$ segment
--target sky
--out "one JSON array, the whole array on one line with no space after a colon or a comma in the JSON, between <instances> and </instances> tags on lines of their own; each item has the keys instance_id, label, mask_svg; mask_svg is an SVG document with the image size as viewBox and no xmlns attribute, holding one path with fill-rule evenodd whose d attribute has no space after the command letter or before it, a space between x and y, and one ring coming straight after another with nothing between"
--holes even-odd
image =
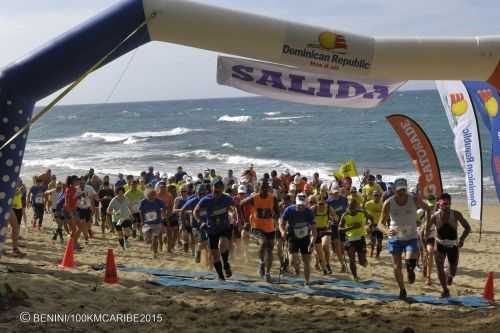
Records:
<instances>
[{"instance_id":1,"label":"sky","mask_svg":"<svg viewBox=\"0 0 500 333\"><path fill-rule=\"evenodd\" d=\"M313 1L293 0L205 0L204 3L320 26L373 36L471 36L500 34L500 0L425 0L413 1L391 0L354 0L350 1L330 0ZM249 96L237 89L216 85L216 67L217 53L178 45L153 42L142 47L136 52L129 68L124 72L132 54L127 55L106 66L90 76L60 103L63 104L82 104L114 102L232 97ZM21 0L17 1L3 1L0 13L0 41L2 48L0 55L0 69L55 37L117 2L117 0ZM402 89L434 89L433 83L426 81L410 81ZM123 72L125 77L111 94ZM39 103L46 104L54 95ZM195 62L200 66L193 67Z\"/></svg>"}]
</instances>

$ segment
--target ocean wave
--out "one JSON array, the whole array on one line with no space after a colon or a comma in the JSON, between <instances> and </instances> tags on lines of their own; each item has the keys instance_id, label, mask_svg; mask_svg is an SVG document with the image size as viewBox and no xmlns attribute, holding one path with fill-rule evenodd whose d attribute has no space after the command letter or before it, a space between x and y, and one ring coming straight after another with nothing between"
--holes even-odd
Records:
<instances>
[{"instance_id":1,"label":"ocean wave","mask_svg":"<svg viewBox=\"0 0 500 333\"><path fill-rule=\"evenodd\" d=\"M273 116L281 114L281 112L266 112L268 113L263 113L268 116Z\"/></svg>"},{"instance_id":2,"label":"ocean wave","mask_svg":"<svg viewBox=\"0 0 500 333\"><path fill-rule=\"evenodd\" d=\"M226 142L227 143L224 143L220 146L224 147L229 148L234 148L234 145L230 143Z\"/></svg>"},{"instance_id":3,"label":"ocean wave","mask_svg":"<svg viewBox=\"0 0 500 333\"><path fill-rule=\"evenodd\" d=\"M225 115L220 117L219 117L217 121L222 122L233 122L242 123L250 121L253 118L250 116L245 116L247 115L239 116L233 116Z\"/></svg>"},{"instance_id":4,"label":"ocean wave","mask_svg":"<svg viewBox=\"0 0 500 333\"><path fill-rule=\"evenodd\" d=\"M312 116L291 116L289 117L266 117L262 119L265 120L274 120L278 121L287 120L301 119L306 118L312 118Z\"/></svg>"},{"instance_id":5,"label":"ocean wave","mask_svg":"<svg viewBox=\"0 0 500 333\"><path fill-rule=\"evenodd\" d=\"M128 133L111 133L91 132L87 132L81 135L80 138L94 140L101 140L105 142L112 143L116 143L120 142L124 144L133 144L146 141L149 139L153 138L170 137L183 135L187 134L191 132L204 131L201 129L192 129L179 127L171 130L161 131L138 132Z\"/></svg>"}]
</instances>

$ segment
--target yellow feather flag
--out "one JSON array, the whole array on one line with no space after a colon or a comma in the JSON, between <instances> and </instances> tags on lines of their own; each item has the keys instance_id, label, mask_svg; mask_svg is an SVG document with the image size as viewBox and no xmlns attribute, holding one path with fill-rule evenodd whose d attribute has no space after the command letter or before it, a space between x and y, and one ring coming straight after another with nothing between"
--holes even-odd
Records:
<instances>
[{"instance_id":1,"label":"yellow feather flag","mask_svg":"<svg viewBox=\"0 0 500 333\"><path fill-rule=\"evenodd\" d=\"M355 163L353 160L348 160L348 161L340 166L339 171L344 177L353 177L358 175Z\"/></svg>"}]
</instances>

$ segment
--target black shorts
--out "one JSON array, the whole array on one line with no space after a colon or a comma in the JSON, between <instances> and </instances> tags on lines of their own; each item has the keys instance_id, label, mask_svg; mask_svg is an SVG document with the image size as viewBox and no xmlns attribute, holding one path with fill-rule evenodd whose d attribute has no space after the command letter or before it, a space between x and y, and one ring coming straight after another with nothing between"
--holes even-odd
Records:
<instances>
[{"instance_id":1,"label":"black shorts","mask_svg":"<svg viewBox=\"0 0 500 333\"><path fill-rule=\"evenodd\" d=\"M178 227L179 225L179 219L176 217L172 217L172 216L166 219L166 226L173 227Z\"/></svg>"},{"instance_id":2,"label":"black shorts","mask_svg":"<svg viewBox=\"0 0 500 333\"><path fill-rule=\"evenodd\" d=\"M289 252L293 254L293 253L297 253L299 252L299 250L302 255L310 254L309 250L310 240L310 236L307 236L303 238L298 239L300 238L291 237L288 239L289 245Z\"/></svg>"},{"instance_id":3,"label":"black shorts","mask_svg":"<svg viewBox=\"0 0 500 333\"><path fill-rule=\"evenodd\" d=\"M34 215L35 219L43 220L44 214L44 206L41 204L35 204L33 207L34 211Z\"/></svg>"},{"instance_id":4,"label":"black shorts","mask_svg":"<svg viewBox=\"0 0 500 333\"><path fill-rule=\"evenodd\" d=\"M448 258L448 261L450 265L458 265L459 257L459 249L457 246L449 247L444 246L436 242L436 251L439 253L443 254L445 258Z\"/></svg>"},{"instance_id":5,"label":"black shorts","mask_svg":"<svg viewBox=\"0 0 500 333\"><path fill-rule=\"evenodd\" d=\"M107 213L107 208L109 207L105 207L101 206L100 212L101 216L101 219L104 220L106 219Z\"/></svg>"},{"instance_id":6,"label":"black shorts","mask_svg":"<svg viewBox=\"0 0 500 333\"><path fill-rule=\"evenodd\" d=\"M264 239L268 241L273 241L275 237L275 231L269 232L265 232L259 229L252 229L251 234L252 237L256 239Z\"/></svg>"},{"instance_id":7,"label":"black shorts","mask_svg":"<svg viewBox=\"0 0 500 333\"><path fill-rule=\"evenodd\" d=\"M322 238L325 236L331 236L332 232L331 231L328 227L324 228L317 228L317 237L315 243L318 244L322 242Z\"/></svg>"},{"instance_id":8,"label":"black shorts","mask_svg":"<svg viewBox=\"0 0 500 333\"><path fill-rule=\"evenodd\" d=\"M208 243L209 247L211 250L215 250L219 248L219 242L220 238L226 238L231 241L232 229L228 226L225 230L212 234L208 234Z\"/></svg>"},{"instance_id":9,"label":"black shorts","mask_svg":"<svg viewBox=\"0 0 500 333\"><path fill-rule=\"evenodd\" d=\"M370 227L371 239L374 240L383 240L384 236L383 232L378 229L376 225L371 225Z\"/></svg>"},{"instance_id":10,"label":"black shorts","mask_svg":"<svg viewBox=\"0 0 500 333\"><path fill-rule=\"evenodd\" d=\"M141 223L141 217L140 213L133 213L132 216L132 223L135 224L140 225Z\"/></svg>"},{"instance_id":11,"label":"black shorts","mask_svg":"<svg viewBox=\"0 0 500 333\"><path fill-rule=\"evenodd\" d=\"M20 225L22 221L23 211L22 207L21 209L13 209L14 212L18 223Z\"/></svg>"},{"instance_id":12,"label":"black shorts","mask_svg":"<svg viewBox=\"0 0 500 333\"><path fill-rule=\"evenodd\" d=\"M353 241L347 241L343 244L345 244L346 251L347 250L353 251L359 254L360 253L366 253L366 241L364 237L361 238L361 239Z\"/></svg>"},{"instance_id":13,"label":"black shorts","mask_svg":"<svg viewBox=\"0 0 500 333\"><path fill-rule=\"evenodd\" d=\"M332 226L332 230L331 235L332 241L336 240L340 240L343 244L346 240L345 232L343 231L340 232L340 236L339 234L339 230L338 227L339 227L338 223L333 223Z\"/></svg>"},{"instance_id":14,"label":"black shorts","mask_svg":"<svg viewBox=\"0 0 500 333\"><path fill-rule=\"evenodd\" d=\"M77 215L79 219L80 220L84 220L88 223L92 222L91 221L91 210L90 208L86 209L83 209L77 208Z\"/></svg>"},{"instance_id":15,"label":"black shorts","mask_svg":"<svg viewBox=\"0 0 500 333\"><path fill-rule=\"evenodd\" d=\"M115 222L114 225L116 230L118 231L122 231L124 227L125 228L131 228L132 226L132 220L128 219L127 219L123 221L122 221L120 225L117 225Z\"/></svg>"}]
</instances>

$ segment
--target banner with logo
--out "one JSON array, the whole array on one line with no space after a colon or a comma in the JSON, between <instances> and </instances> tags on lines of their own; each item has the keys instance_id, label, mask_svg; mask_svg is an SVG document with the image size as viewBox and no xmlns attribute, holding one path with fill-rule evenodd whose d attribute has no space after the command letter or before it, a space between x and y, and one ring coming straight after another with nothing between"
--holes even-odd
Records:
<instances>
[{"instance_id":1,"label":"banner with logo","mask_svg":"<svg viewBox=\"0 0 500 333\"><path fill-rule=\"evenodd\" d=\"M364 80L349 79L345 77L340 77L333 74L325 74L309 72L286 66L229 57L218 57L218 63L217 82L222 85L230 86L251 93L285 101L316 105L358 108L369 108L374 107L386 100L386 99L405 82L372 82Z\"/></svg>"},{"instance_id":2,"label":"banner with logo","mask_svg":"<svg viewBox=\"0 0 500 333\"><path fill-rule=\"evenodd\" d=\"M340 165L338 171L334 173L335 176L341 179L347 177L354 177L358 175L355 163L353 160L349 160L345 163Z\"/></svg>"},{"instance_id":3,"label":"banner with logo","mask_svg":"<svg viewBox=\"0 0 500 333\"><path fill-rule=\"evenodd\" d=\"M442 192L442 183L439 165L433 147L424 131L415 121L408 117L403 115L389 115L387 119L398 135L402 144L409 155L416 168L418 176L418 183L417 187L420 194L427 199L430 195L439 196Z\"/></svg>"},{"instance_id":4,"label":"banner with logo","mask_svg":"<svg viewBox=\"0 0 500 333\"><path fill-rule=\"evenodd\" d=\"M477 120L469 95L462 81L435 81L438 91L452 130L454 134L454 143L457 156L465 173L465 180L468 205L469 211L471 218L478 220L482 220L482 198L483 194L482 177L482 162L481 145Z\"/></svg>"},{"instance_id":5,"label":"banner with logo","mask_svg":"<svg viewBox=\"0 0 500 333\"><path fill-rule=\"evenodd\" d=\"M472 102L476 109L480 114L486 127L490 130L491 138L491 168L492 176L496 189L497 198L500 202L500 114L499 110L500 98L496 89L487 83L479 81L464 81L464 84L471 98Z\"/></svg>"}]
</instances>

